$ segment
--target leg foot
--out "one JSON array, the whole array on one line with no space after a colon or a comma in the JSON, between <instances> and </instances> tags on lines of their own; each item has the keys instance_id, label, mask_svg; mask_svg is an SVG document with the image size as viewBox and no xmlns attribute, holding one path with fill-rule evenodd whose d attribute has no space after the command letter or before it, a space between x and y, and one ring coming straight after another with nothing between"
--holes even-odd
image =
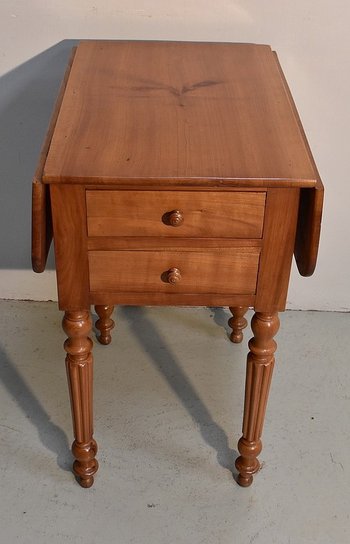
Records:
<instances>
[{"instance_id":1,"label":"leg foot","mask_svg":"<svg viewBox=\"0 0 350 544\"><path fill-rule=\"evenodd\" d=\"M94 482L94 478L92 477L91 477L87 479L83 479L77 478L77 481L81 487L86 488L91 488Z\"/></svg>"},{"instance_id":2,"label":"leg foot","mask_svg":"<svg viewBox=\"0 0 350 544\"><path fill-rule=\"evenodd\" d=\"M92 325L90 313L85 311L66 312L63 321L63 328L68 337L64 345L65 351L67 352L66 361L67 376L70 394L74 433L75 439L72 446L72 453L76 459L73 465L73 471L82 487L90 487L94 482L93 476L98 468L98 463L95 457L97 450L97 445L93 437L93 414L92 397L93 375L92 342L89 336Z\"/></svg>"},{"instance_id":3,"label":"leg foot","mask_svg":"<svg viewBox=\"0 0 350 544\"><path fill-rule=\"evenodd\" d=\"M239 475L237 481L242 487L248 487L253 482L253 475L261 468L257 458L262 448L261 437L269 391L274 363L274 355L276 348L276 342L272 339L279 329L279 319L277 313L272 314L256 313L252 320L252 328L254 336L249 342L250 351L248 355L247 366L243 426L243 435L237 444L240 454L235 463Z\"/></svg>"},{"instance_id":4,"label":"leg foot","mask_svg":"<svg viewBox=\"0 0 350 544\"><path fill-rule=\"evenodd\" d=\"M247 321L244 316L248 309L247 307L237 306L239 307L231 307L229 308L234 317L229 318L228 325L232 328L232 332L230 336L230 340L234 343L241 343L243 339L243 330L247 325Z\"/></svg>"},{"instance_id":5,"label":"leg foot","mask_svg":"<svg viewBox=\"0 0 350 544\"><path fill-rule=\"evenodd\" d=\"M253 476L245 477L243 477L240 473L237 478L237 483L242 487L249 487L253 482Z\"/></svg>"},{"instance_id":6,"label":"leg foot","mask_svg":"<svg viewBox=\"0 0 350 544\"><path fill-rule=\"evenodd\" d=\"M257 457L260 453L262 449L262 445L261 440L253 441L249 441L242 437L238 443L238 449L241 455L241 456L237 458L235 465L239 473L237 481L242 487L247 487L251 485L253 481L253 475L260 469L260 464Z\"/></svg>"},{"instance_id":7,"label":"leg foot","mask_svg":"<svg viewBox=\"0 0 350 544\"><path fill-rule=\"evenodd\" d=\"M114 328L115 324L113 320L109 317L113 314L114 306L102 305L96 305L95 310L99 318L96 322L96 327L100 332L100 336L97 337L98 341L103 345L107 345L111 343L111 336L110 331Z\"/></svg>"},{"instance_id":8,"label":"leg foot","mask_svg":"<svg viewBox=\"0 0 350 544\"><path fill-rule=\"evenodd\" d=\"M84 488L88 488L92 486L94 482L93 475L98 471L98 463L95 457L97 450L97 444L93 438L89 444L82 444L74 441L72 445L72 453L76 459L73 464L73 472L75 475L79 484Z\"/></svg>"}]
</instances>

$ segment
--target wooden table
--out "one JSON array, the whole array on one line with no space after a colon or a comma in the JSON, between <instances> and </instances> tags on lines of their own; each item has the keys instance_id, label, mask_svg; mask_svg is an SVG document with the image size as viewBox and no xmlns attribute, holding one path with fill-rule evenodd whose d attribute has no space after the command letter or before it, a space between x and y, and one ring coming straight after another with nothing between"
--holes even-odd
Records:
<instances>
[{"instance_id":1,"label":"wooden table","mask_svg":"<svg viewBox=\"0 0 350 544\"><path fill-rule=\"evenodd\" d=\"M240 455L236 461L239 485L249 486L259 467L262 431L276 348L274 337L279 327L278 311L284 311L293 252L301 275L311 275L316 264L323 198L323 188L292 99L275 53L267 45L210 43L117 41L84 41L73 52L45 141L33 185L33 269L43 272L52 235L54 239L60 309L64 311L63 327L68 337L64 345L74 427L74 472L83 487L91 487L99 464L95 458L97 446L93 436L91 326L90 305L96 305L100 343L110 343L113 305L192 305L229 306L233 316L230 320L232 342L241 342L247 307L255 308L247 365L243 433L238 445Z\"/></svg>"}]
</instances>

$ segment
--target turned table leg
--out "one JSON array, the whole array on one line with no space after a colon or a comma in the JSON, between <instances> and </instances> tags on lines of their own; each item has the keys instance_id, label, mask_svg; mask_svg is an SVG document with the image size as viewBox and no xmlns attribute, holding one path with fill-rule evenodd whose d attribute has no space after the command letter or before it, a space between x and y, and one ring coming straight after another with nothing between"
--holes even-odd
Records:
<instances>
[{"instance_id":1,"label":"turned table leg","mask_svg":"<svg viewBox=\"0 0 350 544\"><path fill-rule=\"evenodd\" d=\"M248 307L239 306L235 307L228 307L233 315L228 321L228 325L232 328L232 332L230 336L230 340L235 343L241 343L243 339L243 329L247 327L247 321L244 316L248 309Z\"/></svg>"},{"instance_id":2,"label":"turned table leg","mask_svg":"<svg viewBox=\"0 0 350 544\"><path fill-rule=\"evenodd\" d=\"M100 331L100 335L97 338L100 343L104 345L110 344L111 340L111 336L110 331L114 328L115 324L113 320L109 317L113 314L114 306L102 305L96 305L95 310L99 318L96 322L96 328Z\"/></svg>"},{"instance_id":3,"label":"turned table leg","mask_svg":"<svg viewBox=\"0 0 350 544\"><path fill-rule=\"evenodd\" d=\"M98 468L98 463L95 457L97 450L97 445L93 437L93 412L92 399L93 377L92 341L89 337L92 326L90 312L85 311L76 311L66 312L63 321L63 328L68 337L64 344L65 351L67 352L66 365L71 404L75 440L72 446L72 452L76 459L73 465L73 471L82 487L88 488L92 486L94 480L93 476Z\"/></svg>"},{"instance_id":4,"label":"turned table leg","mask_svg":"<svg viewBox=\"0 0 350 544\"><path fill-rule=\"evenodd\" d=\"M254 336L249 342L249 351L247 362L245 397L243 424L243 434L238 443L238 449L241 455L236 460L236 467L239 473L237 482L242 486L246 487L252 484L254 474L259 470L260 465L257 458L262 448L261 437L265 413L271 380L274 363L274 353L277 346L273 338L279 328L279 319L277 314L255 313L252 320L252 329Z\"/></svg>"}]
</instances>

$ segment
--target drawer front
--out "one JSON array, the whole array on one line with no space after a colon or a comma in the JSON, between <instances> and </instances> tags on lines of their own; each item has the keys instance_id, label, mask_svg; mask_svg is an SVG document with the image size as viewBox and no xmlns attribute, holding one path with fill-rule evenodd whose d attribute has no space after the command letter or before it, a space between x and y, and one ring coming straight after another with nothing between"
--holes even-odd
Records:
<instances>
[{"instance_id":1,"label":"drawer front","mask_svg":"<svg viewBox=\"0 0 350 544\"><path fill-rule=\"evenodd\" d=\"M223 251L216 250L180 251L89 251L89 262L90 292L97 292L184 293L255 294L256 286L260 251L259 248L236 248Z\"/></svg>"},{"instance_id":2,"label":"drawer front","mask_svg":"<svg viewBox=\"0 0 350 544\"><path fill-rule=\"evenodd\" d=\"M86 192L88 236L154 236L187 237L248 238L262 238L262 231L266 196L264 192L213 192L171 191L108 191L89 190Z\"/></svg>"}]
</instances>

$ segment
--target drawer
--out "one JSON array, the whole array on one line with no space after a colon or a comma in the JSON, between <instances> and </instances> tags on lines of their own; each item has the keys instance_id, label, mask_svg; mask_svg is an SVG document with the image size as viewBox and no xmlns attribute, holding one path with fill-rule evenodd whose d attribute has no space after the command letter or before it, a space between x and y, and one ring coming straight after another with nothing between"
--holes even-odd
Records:
<instances>
[{"instance_id":1,"label":"drawer","mask_svg":"<svg viewBox=\"0 0 350 544\"><path fill-rule=\"evenodd\" d=\"M253 247L251 248L238 248L221 250L175 251L92 251L88 253L89 264L90 292L188 293L255 294L256 288L260 249Z\"/></svg>"},{"instance_id":2,"label":"drawer","mask_svg":"<svg viewBox=\"0 0 350 544\"><path fill-rule=\"evenodd\" d=\"M159 236L182 237L252 238L261 238L263 224L266 194L262 192L229 192L173 191L131 191L87 190L86 195L88 236Z\"/></svg>"}]
</instances>

